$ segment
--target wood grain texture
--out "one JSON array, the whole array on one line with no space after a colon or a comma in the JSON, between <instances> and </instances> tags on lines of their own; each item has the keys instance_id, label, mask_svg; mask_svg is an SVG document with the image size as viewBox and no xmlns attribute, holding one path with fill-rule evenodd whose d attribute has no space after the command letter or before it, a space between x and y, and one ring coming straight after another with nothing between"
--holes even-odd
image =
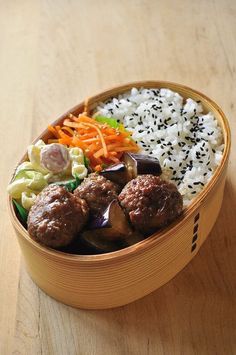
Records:
<instances>
[{"instance_id":1,"label":"wood grain texture","mask_svg":"<svg viewBox=\"0 0 236 355\"><path fill-rule=\"evenodd\" d=\"M8 354L141 354L236 354L236 229L235 213L236 207L236 153L234 139L236 132L235 108L236 50L236 5L234 0L184 1L96 0L46 0L0 2L0 105L2 154L0 163L2 176L1 184L0 271L0 354ZM179 82L204 92L222 107L230 122L233 140L223 204L220 215L208 239L194 260L173 280L156 292L132 304L118 309L103 311L81 311L59 304L40 291L29 278L21 264L21 256L7 214L5 188L15 163L19 160L27 144L42 131L48 123L87 96L112 86L130 81L156 79Z\"/></svg>"}]
</instances>

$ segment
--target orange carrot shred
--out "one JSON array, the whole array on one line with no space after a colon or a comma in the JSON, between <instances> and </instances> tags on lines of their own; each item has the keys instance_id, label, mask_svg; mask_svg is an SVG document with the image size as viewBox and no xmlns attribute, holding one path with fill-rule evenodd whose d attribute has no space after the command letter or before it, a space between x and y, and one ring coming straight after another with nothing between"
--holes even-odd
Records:
<instances>
[{"instance_id":1,"label":"orange carrot shred","mask_svg":"<svg viewBox=\"0 0 236 355\"><path fill-rule=\"evenodd\" d=\"M57 142L73 147L73 146L81 148L86 156L89 158L92 169L96 171L101 171L103 164L109 165L110 164L119 163L122 156L125 151L138 152L139 148L135 141L131 139L132 133L123 129L114 128L105 123L99 122L95 119L88 116L88 112L84 112L77 117L70 113L66 119L65 119L62 126L58 125L54 127L49 125L48 130L52 133L53 137L47 142ZM85 111L87 111L86 104L85 106Z\"/></svg>"}]
</instances>

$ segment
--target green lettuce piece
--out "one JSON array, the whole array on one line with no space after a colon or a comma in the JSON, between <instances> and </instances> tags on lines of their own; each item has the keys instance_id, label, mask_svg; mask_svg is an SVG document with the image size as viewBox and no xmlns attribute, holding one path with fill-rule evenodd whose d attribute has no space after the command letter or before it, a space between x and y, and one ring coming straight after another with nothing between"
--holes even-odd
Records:
<instances>
[{"instance_id":1,"label":"green lettuce piece","mask_svg":"<svg viewBox=\"0 0 236 355\"><path fill-rule=\"evenodd\" d=\"M84 164L87 169L89 168L90 164L90 159L84 155Z\"/></svg>"},{"instance_id":2,"label":"green lettuce piece","mask_svg":"<svg viewBox=\"0 0 236 355\"><path fill-rule=\"evenodd\" d=\"M118 122L115 118L110 118L103 116L97 116L95 117L96 121L97 121L101 123L105 123L112 127L113 128L117 129L121 132L127 132L127 131L124 126L123 124L119 123ZM129 139L131 139L133 140L130 136Z\"/></svg>"},{"instance_id":3,"label":"green lettuce piece","mask_svg":"<svg viewBox=\"0 0 236 355\"><path fill-rule=\"evenodd\" d=\"M120 125L117 121L117 120L113 118L109 118L104 116L97 116L95 117L96 121L97 121L101 123L105 123L112 127L113 128L118 128L119 130Z\"/></svg>"},{"instance_id":4,"label":"green lettuce piece","mask_svg":"<svg viewBox=\"0 0 236 355\"><path fill-rule=\"evenodd\" d=\"M14 199L12 200L15 206L20 218L22 222L27 223L28 211L15 200Z\"/></svg>"}]
</instances>

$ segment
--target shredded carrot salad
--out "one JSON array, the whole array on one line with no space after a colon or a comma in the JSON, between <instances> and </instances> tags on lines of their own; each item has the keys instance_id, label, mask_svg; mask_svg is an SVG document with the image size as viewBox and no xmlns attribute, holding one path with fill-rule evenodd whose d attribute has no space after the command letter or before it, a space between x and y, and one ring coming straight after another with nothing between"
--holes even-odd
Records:
<instances>
[{"instance_id":1,"label":"shredded carrot salad","mask_svg":"<svg viewBox=\"0 0 236 355\"><path fill-rule=\"evenodd\" d=\"M139 152L139 147L131 138L132 133L128 131L121 125L117 128L112 128L109 124L96 121L96 119L89 117L83 113L77 117L71 114L64 121L62 126L48 126L48 130L52 133L55 138L48 140L48 143L55 143L55 142L73 147L78 147L82 149L85 155L90 161L91 168L96 171L101 171L103 167L111 164L120 162L123 153L128 151L131 152Z\"/></svg>"}]
</instances>

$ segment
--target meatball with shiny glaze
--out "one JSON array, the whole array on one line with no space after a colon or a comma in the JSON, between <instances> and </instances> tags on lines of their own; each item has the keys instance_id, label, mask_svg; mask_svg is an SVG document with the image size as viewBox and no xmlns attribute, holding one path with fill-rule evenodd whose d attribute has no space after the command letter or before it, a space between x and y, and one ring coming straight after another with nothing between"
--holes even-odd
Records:
<instances>
[{"instance_id":1,"label":"meatball with shiny glaze","mask_svg":"<svg viewBox=\"0 0 236 355\"><path fill-rule=\"evenodd\" d=\"M97 216L101 215L108 206L111 201L118 198L118 194L121 188L116 184L96 173L92 173L86 178L84 180L78 188L74 191L74 195L79 197L85 200L88 204L91 216Z\"/></svg>"},{"instance_id":2,"label":"meatball with shiny glaze","mask_svg":"<svg viewBox=\"0 0 236 355\"><path fill-rule=\"evenodd\" d=\"M87 221L88 213L88 207L85 201L67 191L64 187L56 185L48 185L37 197L35 203L32 207L29 212L27 224L28 224L28 232L33 239L41 243L51 247L56 248L68 245L75 238Z\"/></svg>"},{"instance_id":3,"label":"meatball with shiny glaze","mask_svg":"<svg viewBox=\"0 0 236 355\"><path fill-rule=\"evenodd\" d=\"M122 206L126 211L134 228L145 234L149 234L153 232L157 229L168 224L176 218L181 213L183 206L183 202L182 197L174 184L161 179L160 177L151 175L142 175L130 181L123 189L119 196L119 200Z\"/></svg>"}]
</instances>

